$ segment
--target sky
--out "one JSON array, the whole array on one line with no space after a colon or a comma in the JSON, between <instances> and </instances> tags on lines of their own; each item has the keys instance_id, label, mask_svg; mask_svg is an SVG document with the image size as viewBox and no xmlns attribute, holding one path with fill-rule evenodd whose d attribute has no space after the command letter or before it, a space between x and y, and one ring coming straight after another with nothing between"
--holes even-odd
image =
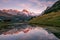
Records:
<instances>
[{"instance_id":1,"label":"sky","mask_svg":"<svg viewBox=\"0 0 60 40\"><path fill-rule=\"evenodd\" d=\"M10 9L21 10L26 9L32 12L39 13L40 13L45 10L48 6L52 6L57 0L0 0L0 9Z\"/></svg>"}]
</instances>

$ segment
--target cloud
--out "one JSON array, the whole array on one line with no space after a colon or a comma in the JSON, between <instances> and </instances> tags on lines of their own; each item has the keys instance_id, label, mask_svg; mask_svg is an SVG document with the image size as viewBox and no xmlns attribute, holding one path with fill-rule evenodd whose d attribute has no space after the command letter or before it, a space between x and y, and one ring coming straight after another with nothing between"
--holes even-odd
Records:
<instances>
[{"instance_id":1,"label":"cloud","mask_svg":"<svg viewBox=\"0 0 60 40\"><path fill-rule=\"evenodd\" d=\"M48 7L46 6L50 6L55 2L51 1L46 0L48 1L44 0L28 0L28 2L27 3L23 3L17 4L19 6L23 8L24 10L25 8L35 12L35 13L38 12L39 13L40 11L40 13ZM29 2L31 3L28 3Z\"/></svg>"},{"instance_id":2,"label":"cloud","mask_svg":"<svg viewBox=\"0 0 60 40\"><path fill-rule=\"evenodd\" d=\"M52 0L49 0L49 1L48 0L27 0L33 3L35 3L36 4L35 9L34 9L35 11L39 12L39 11L41 12L46 9L48 6L51 6L52 4L54 4L55 1L54 2ZM36 9L36 10L35 9Z\"/></svg>"},{"instance_id":3,"label":"cloud","mask_svg":"<svg viewBox=\"0 0 60 40\"><path fill-rule=\"evenodd\" d=\"M49 3L49 1L46 3L50 4L54 4L54 2L50 1Z\"/></svg>"},{"instance_id":4,"label":"cloud","mask_svg":"<svg viewBox=\"0 0 60 40\"><path fill-rule=\"evenodd\" d=\"M2 5L1 3L0 6Z\"/></svg>"},{"instance_id":5,"label":"cloud","mask_svg":"<svg viewBox=\"0 0 60 40\"><path fill-rule=\"evenodd\" d=\"M1 3L0 6L2 5Z\"/></svg>"},{"instance_id":6,"label":"cloud","mask_svg":"<svg viewBox=\"0 0 60 40\"><path fill-rule=\"evenodd\" d=\"M1 0L5 3L6 3L10 0Z\"/></svg>"},{"instance_id":7,"label":"cloud","mask_svg":"<svg viewBox=\"0 0 60 40\"><path fill-rule=\"evenodd\" d=\"M20 3L22 4L18 4L16 5L24 8L28 8L27 9L31 7L32 7L32 5L28 3L23 4L25 3Z\"/></svg>"},{"instance_id":8,"label":"cloud","mask_svg":"<svg viewBox=\"0 0 60 40\"><path fill-rule=\"evenodd\" d=\"M37 0L28 0L31 2L36 3L36 4L41 6L41 3Z\"/></svg>"},{"instance_id":9,"label":"cloud","mask_svg":"<svg viewBox=\"0 0 60 40\"><path fill-rule=\"evenodd\" d=\"M28 0L31 2L35 3L39 6L42 7L40 6L45 7L46 7L53 4L55 2L51 1L41 0Z\"/></svg>"}]
</instances>

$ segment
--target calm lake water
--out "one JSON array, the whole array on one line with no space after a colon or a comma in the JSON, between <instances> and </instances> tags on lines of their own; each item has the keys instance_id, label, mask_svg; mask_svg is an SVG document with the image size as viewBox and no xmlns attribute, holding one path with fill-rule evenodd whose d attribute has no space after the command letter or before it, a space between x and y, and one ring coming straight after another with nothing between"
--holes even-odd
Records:
<instances>
[{"instance_id":1,"label":"calm lake water","mask_svg":"<svg viewBox=\"0 0 60 40\"><path fill-rule=\"evenodd\" d=\"M0 34L0 40L59 40L53 33L49 32L43 28L37 26L33 26L25 24L20 24L22 25L14 25L10 26L13 27L9 29L5 29L7 30L3 32L0 32L1 36Z\"/></svg>"}]
</instances>

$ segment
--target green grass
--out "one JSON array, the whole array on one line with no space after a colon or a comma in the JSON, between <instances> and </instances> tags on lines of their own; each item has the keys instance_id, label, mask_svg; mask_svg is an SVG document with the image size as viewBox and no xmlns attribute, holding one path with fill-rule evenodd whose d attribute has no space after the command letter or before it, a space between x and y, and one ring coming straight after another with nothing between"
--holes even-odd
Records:
<instances>
[{"instance_id":1,"label":"green grass","mask_svg":"<svg viewBox=\"0 0 60 40\"><path fill-rule=\"evenodd\" d=\"M57 12L54 12L47 14L44 15L36 18L34 18L28 22L30 23L28 24L34 24L39 25L48 26L44 28L47 28L58 37L60 38L60 11ZM48 27L51 26L53 27Z\"/></svg>"},{"instance_id":2,"label":"green grass","mask_svg":"<svg viewBox=\"0 0 60 40\"><path fill-rule=\"evenodd\" d=\"M60 28L60 11L58 12L53 12L49 14L46 14L42 16L35 18L33 18L33 19L29 21L29 23L34 24L44 25L51 26L59 26Z\"/></svg>"}]
</instances>

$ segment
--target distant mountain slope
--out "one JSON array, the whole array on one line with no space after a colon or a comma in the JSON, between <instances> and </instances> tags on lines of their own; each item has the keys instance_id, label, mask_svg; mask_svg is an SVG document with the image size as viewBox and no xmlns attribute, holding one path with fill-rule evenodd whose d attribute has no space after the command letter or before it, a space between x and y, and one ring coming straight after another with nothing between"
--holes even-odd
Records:
<instances>
[{"instance_id":1,"label":"distant mountain slope","mask_svg":"<svg viewBox=\"0 0 60 40\"><path fill-rule=\"evenodd\" d=\"M47 14L44 15L36 18L33 18L30 22L30 23L35 24L41 25L54 26L60 26L60 11L56 12L54 12Z\"/></svg>"},{"instance_id":2,"label":"distant mountain slope","mask_svg":"<svg viewBox=\"0 0 60 40\"><path fill-rule=\"evenodd\" d=\"M0 9L0 16L10 17L15 15L9 14L6 12L2 12Z\"/></svg>"},{"instance_id":3,"label":"distant mountain slope","mask_svg":"<svg viewBox=\"0 0 60 40\"><path fill-rule=\"evenodd\" d=\"M0 10L1 11L5 13L7 13L13 15L21 15L32 16L36 16L36 14L25 9L24 9L21 11L10 9L6 10L8 9L2 9L4 10Z\"/></svg>"},{"instance_id":4,"label":"distant mountain slope","mask_svg":"<svg viewBox=\"0 0 60 40\"><path fill-rule=\"evenodd\" d=\"M29 10L24 9L21 11L9 9L10 10L2 9L4 10L0 10L0 20L4 20L2 19L7 20L11 20L11 22L20 22L18 21L22 22L27 21L36 16L35 14L28 11Z\"/></svg>"},{"instance_id":5,"label":"distant mountain slope","mask_svg":"<svg viewBox=\"0 0 60 40\"><path fill-rule=\"evenodd\" d=\"M58 1L54 3L52 7L47 7L47 8L44 12L44 14L49 14L47 13L55 12L59 10L60 10L60 0L58 0Z\"/></svg>"}]
</instances>

